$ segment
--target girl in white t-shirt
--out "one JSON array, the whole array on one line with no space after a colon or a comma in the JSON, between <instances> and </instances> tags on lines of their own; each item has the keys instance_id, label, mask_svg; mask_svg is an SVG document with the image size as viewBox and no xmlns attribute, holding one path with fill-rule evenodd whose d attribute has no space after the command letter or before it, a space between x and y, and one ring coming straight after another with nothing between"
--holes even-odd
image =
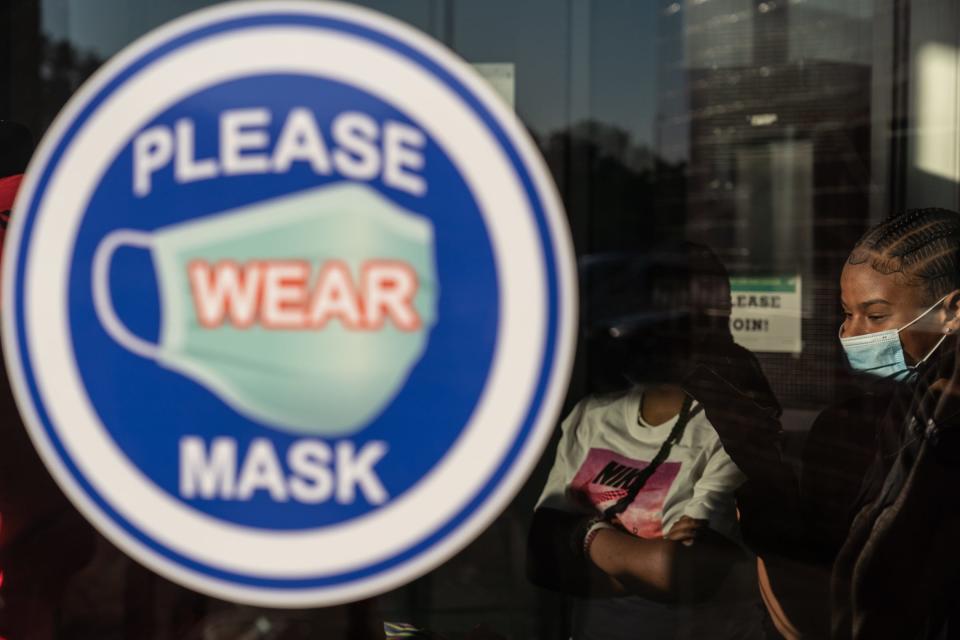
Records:
<instances>
[{"instance_id":1,"label":"girl in white t-shirt","mask_svg":"<svg viewBox=\"0 0 960 640\"><path fill-rule=\"evenodd\" d=\"M761 638L762 606L757 595L754 560L741 548L734 493L745 478L726 453L700 404L684 391L683 380L692 369L716 356L729 360L731 355L754 367L752 356L732 343L728 330L729 286L725 271L705 248L686 244L681 250L647 257L641 275L627 268L621 280L647 293L645 302L627 298L621 317L640 321L640 327L621 322L604 332L618 338L607 343L605 365L633 383L618 393L590 396L580 401L562 424L562 435L545 488L537 504L530 536L530 574L535 583L574 595L573 640L612 640L640 638Z\"/></svg>"}]
</instances>

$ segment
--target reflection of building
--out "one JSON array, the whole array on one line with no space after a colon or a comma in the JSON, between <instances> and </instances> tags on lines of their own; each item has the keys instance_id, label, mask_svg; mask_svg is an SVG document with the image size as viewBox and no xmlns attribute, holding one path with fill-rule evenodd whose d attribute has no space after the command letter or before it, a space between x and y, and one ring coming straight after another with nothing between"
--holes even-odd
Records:
<instances>
[{"instance_id":1,"label":"reflection of building","mask_svg":"<svg viewBox=\"0 0 960 640\"><path fill-rule=\"evenodd\" d=\"M804 347L799 363L789 356L761 356L785 401L801 397L808 401L828 401L836 385L832 373L839 358L834 310L838 296L837 272L850 247L867 224L869 208L869 67L847 63L813 62L742 68L691 71L691 155L688 182L688 228L691 234L714 246L735 272L749 265L750 271L778 275L800 274L807 290Z\"/></svg>"},{"instance_id":2,"label":"reflection of building","mask_svg":"<svg viewBox=\"0 0 960 640\"><path fill-rule=\"evenodd\" d=\"M816 222L820 219L835 227L841 218L863 221L867 213L869 178L869 67L842 63L814 62L810 63L710 70L691 70L690 172L688 185L689 221L693 233L706 235L720 250L738 248L731 257L761 268L806 270L815 239L818 252L826 249ZM832 88L828 95L821 89L828 84Z\"/></svg>"},{"instance_id":3,"label":"reflection of building","mask_svg":"<svg viewBox=\"0 0 960 640\"><path fill-rule=\"evenodd\" d=\"M869 221L871 94L869 15L825 15L826 9L811 3L744 0L689 0L681 7L676 3L667 6L666 17L672 12L683 21L689 160L686 189L688 237L712 246L737 275L800 275L804 284L803 352L799 355L761 354L764 365L784 403L789 407L830 401L836 389L836 365L841 362L836 337L837 277L845 255ZM826 22L832 26L827 32L819 30Z\"/></svg>"}]
</instances>

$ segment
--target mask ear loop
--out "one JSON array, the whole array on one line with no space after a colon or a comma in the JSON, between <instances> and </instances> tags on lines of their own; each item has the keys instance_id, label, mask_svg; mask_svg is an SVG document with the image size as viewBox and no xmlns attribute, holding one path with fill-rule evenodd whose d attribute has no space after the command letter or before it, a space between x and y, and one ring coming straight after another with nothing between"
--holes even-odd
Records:
<instances>
[{"instance_id":1,"label":"mask ear loop","mask_svg":"<svg viewBox=\"0 0 960 640\"><path fill-rule=\"evenodd\" d=\"M927 360L940 346L946 339L950 335L947 333L945 333L928 353L914 365L910 368L916 369L927 361Z\"/></svg>"},{"instance_id":2,"label":"mask ear loop","mask_svg":"<svg viewBox=\"0 0 960 640\"><path fill-rule=\"evenodd\" d=\"M941 345L945 341L949 334L947 331L928 352L923 358L919 359L915 365L911 365L910 368L915 370L925 363ZM949 294L946 294L927 309L913 320L897 330L898 334L920 320L944 301Z\"/></svg>"}]
</instances>

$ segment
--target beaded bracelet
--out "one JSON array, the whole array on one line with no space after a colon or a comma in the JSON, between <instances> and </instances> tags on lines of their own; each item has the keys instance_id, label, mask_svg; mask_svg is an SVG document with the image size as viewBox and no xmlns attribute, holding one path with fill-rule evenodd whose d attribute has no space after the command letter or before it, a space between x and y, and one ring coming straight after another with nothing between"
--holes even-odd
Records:
<instances>
[{"instance_id":1,"label":"beaded bracelet","mask_svg":"<svg viewBox=\"0 0 960 640\"><path fill-rule=\"evenodd\" d=\"M600 531L604 529L610 529L615 528L607 522L601 519L595 519L588 528L583 540L583 545L582 552L585 557L589 558L589 548Z\"/></svg>"}]
</instances>

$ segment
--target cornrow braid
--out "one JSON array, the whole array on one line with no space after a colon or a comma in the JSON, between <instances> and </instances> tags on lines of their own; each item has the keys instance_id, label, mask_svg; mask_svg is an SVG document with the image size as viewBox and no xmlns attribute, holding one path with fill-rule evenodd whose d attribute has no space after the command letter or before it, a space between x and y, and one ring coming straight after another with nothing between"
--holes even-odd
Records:
<instances>
[{"instance_id":1,"label":"cornrow braid","mask_svg":"<svg viewBox=\"0 0 960 640\"><path fill-rule=\"evenodd\" d=\"M923 287L931 302L951 291L960 287L960 213L940 208L908 209L892 215L876 226L867 231L856 244L847 262L851 264L869 263L873 269L883 274L900 273L912 284Z\"/></svg>"}]
</instances>

